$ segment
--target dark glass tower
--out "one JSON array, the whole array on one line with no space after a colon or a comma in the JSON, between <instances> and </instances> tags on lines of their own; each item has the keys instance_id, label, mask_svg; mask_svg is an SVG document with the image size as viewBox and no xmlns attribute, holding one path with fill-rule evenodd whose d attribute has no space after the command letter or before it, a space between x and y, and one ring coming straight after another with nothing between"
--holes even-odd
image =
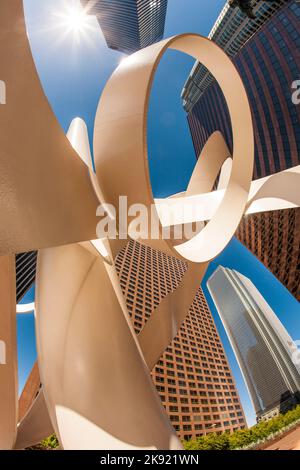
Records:
<instances>
[{"instance_id":1,"label":"dark glass tower","mask_svg":"<svg viewBox=\"0 0 300 470\"><path fill-rule=\"evenodd\" d=\"M300 161L300 107L293 104L291 87L293 82L300 76L300 63L299 59L300 37L299 23L300 17L300 4L293 0L276 11L239 50L233 57L233 61L242 77L248 96L252 110L255 136L255 161L254 178L260 178L297 165ZM193 71L190 76L184 90L185 106L189 110L188 119L197 158L209 136L216 130L220 130L226 138L228 145L232 150L232 143L231 124L226 103L222 91L214 80L207 88ZM196 95L194 91L194 83L204 90ZM247 19L248 28L253 20ZM226 23L226 29L230 26Z\"/></svg>"},{"instance_id":2,"label":"dark glass tower","mask_svg":"<svg viewBox=\"0 0 300 470\"><path fill-rule=\"evenodd\" d=\"M240 367L252 399L258 420L267 419L294 406L299 401L300 381L299 366L293 362L293 355L296 348L291 338L275 314L257 289L249 279L235 271L219 266L207 282L208 287L226 331Z\"/></svg>"},{"instance_id":3,"label":"dark glass tower","mask_svg":"<svg viewBox=\"0 0 300 470\"><path fill-rule=\"evenodd\" d=\"M237 9L224 8L211 32L210 37L230 55L242 78L247 92L252 111L255 141L255 154L254 179L259 178L299 165L300 161L300 107L292 102L292 83L300 77L299 51L300 47L300 3L294 0L277 0L273 2L256 1L255 9L257 16L256 20L251 20ZM279 211L245 217L237 233L238 239L259 258L299 300L299 265L300 259L298 218L300 212L292 209L287 211ZM182 94L184 107L188 113L188 120L197 159L210 134L217 130L221 131L232 151L232 130L227 106L221 89L207 70L201 64L196 63L186 83Z\"/></svg>"},{"instance_id":4,"label":"dark glass tower","mask_svg":"<svg viewBox=\"0 0 300 470\"><path fill-rule=\"evenodd\" d=\"M87 8L89 14L96 15L106 41L109 48L129 54L152 44L162 39L164 33L164 29L167 7L167 0L81 0L82 5Z\"/></svg>"},{"instance_id":5,"label":"dark glass tower","mask_svg":"<svg viewBox=\"0 0 300 470\"><path fill-rule=\"evenodd\" d=\"M17 254L16 257L16 302L19 303L22 298L27 292L31 287L35 281L36 272L37 252L28 252L30 253Z\"/></svg>"}]
</instances>

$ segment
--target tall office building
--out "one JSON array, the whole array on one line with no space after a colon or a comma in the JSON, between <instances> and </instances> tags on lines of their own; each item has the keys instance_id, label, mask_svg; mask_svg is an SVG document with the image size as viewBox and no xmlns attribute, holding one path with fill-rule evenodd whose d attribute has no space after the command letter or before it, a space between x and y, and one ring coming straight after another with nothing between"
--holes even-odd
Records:
<instances>
[{"instance_id":1,"label":"tall office building","mask_svg":"<svg viewBox=\"0 0 300 470\"><path fill-rule=\"evenodd\" d=\"M287 410L300 402L300 371L299 366L294 364L293 357L295 347L291 338L275 314L257 289L250 280L238 272L219 266L207 282L208 289L213 299L234 351L252 399L258 421L269 418Z\"/></svg>"},{"instance_id":2,"label":"tall office building","mask_svg":"<svg viewBox=\"0 0 300 470\"><path fill-rule=\"evenodd\" d=\"M249 248L256 257L261 260L266 267L280 280L295 297L300 301L300 208L295 209L279 210L270 212L251 214L244 217L236 233L236 237Z\"/></svg>"},{"instance_id":3,"label":"tall office building","mask_svg":"<svg viewBox=\"0 0 300 470\"><path fill-rule=\"evenodd\" d=\"M252 111L255 141L255 155L254 178L260 178L299 165L300 145L300 107L292 102L292 82L300 77L300 63L299 59L300 37L299 23L300 15L300 3L294 0L277 0L273 2L255 1L256 20L252 20L240 11L225 6L209 36L230 55L244 82ZM297 229L298 212L291 210L246 217L236 235L273 273L299 300L299 291L296 286L299 278L299 233ZM232 134L231 123L225 99L220 88L208 71L200 64L196 63L184 87L182 95L184 107L188 113L188 121L197 158L209 136L216 130L220 130L224 136L230 149L232 150ZM246 236L251 233L254 220L257 234L263 234L263 239ZM272 245L272 249L261 251L260 246ZM288 228L288 233L282 227L282 223ZM287 258L292 263L286 263Z\"/></svg>"},{"instance_id":4,"label":"tall office building","mask_svg":"<svg viewBox=\"0 0 300 470\"><path fill-rule=\"evenodd\" d=\"M275 0L272 2L267 2L259 0L254 0L253 4L255 15L255 19L251 19L240 10L231 8L227 2L221 12L208 36L212 40L217 44L233 59L247 42L270 19L282 6L286 4L290 0ZM199 99L214 81L214 77L210 73L204 65L196 61L186 82L182 91L183 104L186 111L190 112Z\"/></svg>"},{"instance_id":5,"label":"tall office building","mask_svg":"<svg viewBox=\"0 0 300 470\"><path fill-rule=\"evenodd\" d=\"M231 371L213 319L200 287L190 309L189 314L176 337L168 347L152 372L152 378L171 421L180 438L190 439L212 432L232 431L246 427L244 415ZM186 270L185 263L131 240L117 256L116 265L121 285L136 333L139 333L155 308L164 297L178 286Z\"/></svg>"},{"instance_id":6,"label":"tall office building","mask_svg":"<svg viewBox=\"0 0 300 470\"><path fill-rule=\"evenodd\" d=\"M25 417L29 410L34 400L37 396L41 387L38 363L36 362L33 367L29 376L26 382L20 397L19 400L19 413L18 420L19 422Z\"/></svg>"},{"instance_id":7,"label":"tall office building","mask_svg":"<svg viewBox=\"0 0 300 470\"><path fill-rule=\"evenodd\" d=\"M37 252L30 252L28 253L16 254L16 302L19 303L22 298L32 286L35 281L36 272Z\"/></svg>"},{"instance_id":8,"label":"tall office building","mask_svg":"<svg viewBox=\"0 0 300 470\"><path fill-rule=\"evenodd\" d=\"M89 14L96 15L106 41L109 48L129 54L155 43L163 38L167 7L167 0L81 0L82 5L86 8Z\"/></svg>"}]
</instances>

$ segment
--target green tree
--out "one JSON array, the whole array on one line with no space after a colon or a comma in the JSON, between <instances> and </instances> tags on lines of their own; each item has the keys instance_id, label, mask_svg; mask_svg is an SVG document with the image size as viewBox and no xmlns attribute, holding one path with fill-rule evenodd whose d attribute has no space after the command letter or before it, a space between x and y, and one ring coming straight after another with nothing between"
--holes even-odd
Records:
<instances>
[{"instance_id":1,"label":"green tree","mask_svg":"<svg viewBox=\"0 0 300 470\"><path fill-rule=\"evenodd\" d=\"M300 404L298 406L284 414L282 414L267 421L262 421L249 429L239 430L231 434L225 433L218 435L214 433L211 433L205 436L202 436L194 440L182 441L186 450L225 450L242 448L266 439L281 430L283 430L288 426L300 419Z\"/></svg>"}]
</instances>

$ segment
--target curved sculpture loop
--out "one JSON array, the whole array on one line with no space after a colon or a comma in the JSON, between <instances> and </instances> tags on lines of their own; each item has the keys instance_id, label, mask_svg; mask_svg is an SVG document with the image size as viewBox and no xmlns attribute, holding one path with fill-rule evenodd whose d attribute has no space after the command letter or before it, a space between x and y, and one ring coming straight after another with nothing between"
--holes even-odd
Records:
<instances>
[{"instance_id":1,"label":"curved sculpture loop","mask_svg":"<svg viewBox=\"0 0 300 470\"><path fill-rule=\"evenodd\" d=\"M254 155L254 140L251 113L247 96L241 79L234 65L224 52L214 42L198 35L186 34L162 41L135 53L122 63L113 74L107 84L100 99L95 125L94 142L95 162L98 180L106 202L118 207L118 198L120 194L127 196L129 206L137 202L149 207L154 203L150 182L147 160L147 116L150 91L156 68L164 52L169 48L189 54L204 64L215 77L221 87L227 102L231 119L234 142L233 164L229 182L221 204L214 218L197 236L174 249L171 242L164 241L155 247L192 262L205 263L210 261L222 251L234 234L244 213L252 178ZM218 147L213 140L211 148L207 147L199 162L201 169L206 175L208 189L198 187L198 192L206 192L212 189L217 173L220 169L218 150L214 154L214 146ZM151 233L145 233L143 240L150 239ZM210 157L217 162L207 164ZM118 134L118 143L114 138Z\"/></svg>"},{"instance_id":2,"label":"curved sculpture loop","mask_svg":"<svg viewBox=\"0 0 300 470\"><path fill-rule=\"evenodd\" d=\"M251 113L243 83L235 67L223 51L208 39L194 34L186 34L164 40L138 52L123 61L107 83L100 100L95 123L94 149L96 174L93 168L85 123L77 118L71 125L67 138L62 132L42 90L34 64L26 34L22 0L2 0L0 7L0 60L7 86L7 105L0 107L0 213L1 217L0 242L0 327L0 339L6 343L6 361L0 365L0 448L20 448L36 443L54 428L63 449L180 449L181 445L163 408L149 373L184 321L209 262L223 250L234 234L245 211L250 210L255 201L268 197L276 198L275 180L252 184L254 143ZM210 137L197 163L186 192L164 201L170 207L189 202L209 207L201 221L207 223L189 240L165 240L162 235L166 224L161 213L161 201L154 201L150 183L147 152L147 116L150 92L156 68L163 54L169 48L179 50L202 62L214 75L223 90L231 118L234 142L234 152L232 158L221 134L217 132ZM112 204L117 208L120 195L128 197L128 206L137 203L144 204L148 210L156 203L160 237L154 241L148 229L141 234L140 242L185 260L187 271L179 287L164 298L137 337L131 323L114 264L114 258L126 240L96 240L97 206ZM43 387L18 427L15 280L13 253L39 249L35 306L36 331L39 368ZM291 204L300 204L295 194L282 189L280 196ZM218 191L212 191L223 163L227 161ZM176 224L184 225L194 221L177 215ZM297 184L299 176L276 176Z\"/></svg>"}]
</instances>

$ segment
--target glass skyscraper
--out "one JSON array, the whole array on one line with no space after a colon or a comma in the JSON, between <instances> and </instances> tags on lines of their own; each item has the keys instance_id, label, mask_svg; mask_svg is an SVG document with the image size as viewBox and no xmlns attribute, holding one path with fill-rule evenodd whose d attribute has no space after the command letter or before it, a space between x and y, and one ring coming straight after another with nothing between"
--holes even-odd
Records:
<instances>
[{"instance_id":1,"label":"glass skyscraper","mask_svg":"<svg viewBox=\"0 0 300 470\"><path fill-rule=\"evenodd\" d=\"M300 62L299 58L300 36L299 24L300 16L300 3L294 0L277 0L273 2L257 1L255 6L257 18L253 21L240 11L225 6L210 33L210 38L218 44L230 55L242 78L247 92L252 112L255 142L254 179L264 177L300 164L300 106L292 102L292 83L300 77ZM296 298L300 299L299 281L300 277L299 267L300 257L299 237L300 209L293 209L288 211L269 212L261 215L251 215L244 217L237 233L239 240L257 256L290 291ZM226 102L222 91L209 72L201 64L196 63L187 80L182 95L197 159L208 138L214 131L219 130L224 136L228 146L232 151L232 134L231 123Z\"/></svg>"},{"instance_id":2,"label":"glass skyscraper","mask_svg":"<svg viewBox=\"0 0 300 470\"><path fill-rule=\"evenodd\" d=\"M82 5L87 8L87 13L96 15L106 41L109 48L129 54L148 46L162 39L164 33L164 29L167 7L167 0L81 0Z\"/></svg>"},{"instance_id":3,"label":"glass skyscraper","mask_svg":"<svg viewBox=\"0 0 300 470\"><path fill-rule=\"evenodd\" d=\"M233 56L233 60L243 80L248 96L253 116L255 143L255 157L254 178L260 178L281 171L299 164L300 146L300 108L292 102L292 84L300 75L299 49L300 45L299 21L300 17L300 4L294 0L277 2L285 4L271 15L265 17L264 23L245 43ZM220 130L225 137L229 148L232 149L232 141L231 124L225 99L219 85L213 80L208 87L196 71L197 65L186 83L183 94L185 108L188 112L188 121L193 139L196 155L199 155L209 136L216 130ZM223 18L223 37L231 27ZM253 21L246 17L245 23L240 26L249 28L248 23ZM229 45L221 42L221 46L227 53ZM211 38L215 41L216 32ZM235 15L243 15L240 11Z\"/></svg>"},{"instance_id":4,"label":"glass skyscraper","mask_svg":"<svg viewBox=\"0 0 300 470\"><path fill-rule=\"evenodd\" d=\"M300 401L300 371L299 366L294 359L296 348L291 338L271 308L251 281L238 272L219 266L207 282L208 289L213 299L233 349L251 396L258 420L267 419L287 410Z\"/></svg>"},{"instance_id":5,"label":"glass skyscraper","mask_svg":"<svg viewBox=\"0 0 300 470\"><path fill-rule=\"evenodd\" d=\"M213 27L208 37L221 47L232 59L236 55L247 42L284 4L288 3L289 0L276 0L269 2L258 0L253 0L253 4L255 15L255 19L251 19L239 9L231 9L227 1ZM214 78L206 68L200 63L197 60L184 86L182 93L183 104L186 111L190 112L192 108L198 100L212 83L214 82Z\"/></svg>"},{"instance_id":6,"label":"glass skyscraper","mask_svg":"<svg viewBox=\"0 0 300 470\"><path fill-rule=\"evenodd\" d=\"M30 252L26 253L16 254L16 301L18 304L23 297L32 286L35 281L36 271L37 256L37 252Z\"/></svg>"}]
</instances>

